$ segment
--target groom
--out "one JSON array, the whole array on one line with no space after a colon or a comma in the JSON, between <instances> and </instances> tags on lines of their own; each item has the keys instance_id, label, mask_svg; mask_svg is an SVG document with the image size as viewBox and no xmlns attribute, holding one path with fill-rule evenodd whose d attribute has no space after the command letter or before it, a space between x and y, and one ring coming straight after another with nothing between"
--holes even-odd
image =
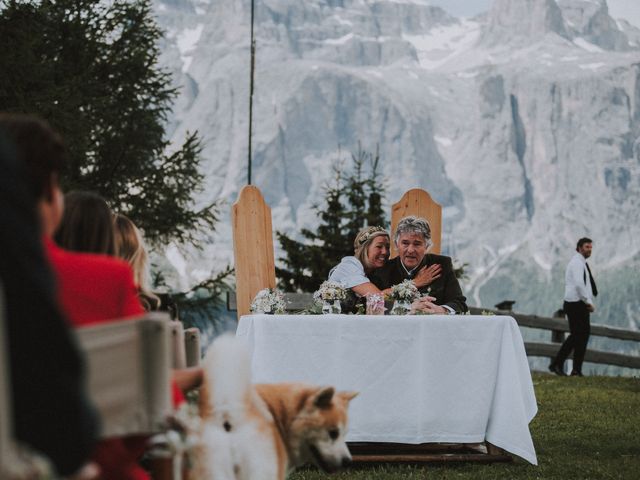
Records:
<instances>
[{"instance_id":1,"label":"groom","mask_svg":"<svg viewBox=\"0 0 640 480\"><path fill-rule=\"evenodd\" d=\"M422 310L428 313L447 314L463 313L467 311L466 299L455 276L450 257L427 253L428 248L432 245L430 226L426 219L413 216L408 216L401 219L394 234L394 239L398 252L398 256L388 262L382 267L374 271L370 280L381 290L388 288L401 282L406 279L413 279L420 269L425 268L433 272L433 279L431 283L419 289L421 293L434 298L430 301L424 301Z\"/></svg>"}]
</instances>

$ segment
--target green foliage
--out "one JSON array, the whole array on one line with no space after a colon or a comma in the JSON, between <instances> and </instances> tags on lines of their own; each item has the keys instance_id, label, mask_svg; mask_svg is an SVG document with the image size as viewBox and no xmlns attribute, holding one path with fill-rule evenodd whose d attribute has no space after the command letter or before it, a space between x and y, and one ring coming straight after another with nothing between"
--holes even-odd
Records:
<instances>
[{"instance_id":1,"label":"green foliage","mask_svg":"<svg viewBox=\"0 0 640 480\"><path fill-rule=\"evenodd\" d=\"M171 295L171 300L177 307L181 320L186 320L185 313L189 316L201 316L209 312L212 306L212 299L220 299L225 294L230 291L230 286L226 283L234 273L233 267L228 266L213 276L193 286L186 291L182 292L173 292ZM155 271L152 282L155 289L164 290L169 290L166 280L161 271Z\"/></svg>"},{"instance_id":2,"label":"green foliage","mask_svg":"<svg viewBox=\"0 0 640 480\"><path fill-rule=\"evenodd\" d=\"M321 222L314 232L303 228L300 233L304 240L298 241L281 232L275 233L285 254L285 258L280 258L285 268L275 268L280 287L286 291L313 292L327 277L330 269L339 263L341 258L353 254L353 242L359 230L367 225L387 226L382 206L384 187L379 174L379 155L377 150L375 154L364 151L359 144L358 152L352 154L350 169L345 171L344 160L338 159L333 166L333 177L325 187L324 205L314 207Z\"/></svg>"},{"instance_id":3,"label":"green foliage","mask_svg":"<svg viewBox=\"0 0 640 480\"><path fill-rule=\"evenodd\" d=\"M323 479L348 480L456 479L471 480L482 478L513 480L533 480L544 479L567 480L602 479L636 479L640 470L640 444L637 439L637 427L640 423L640 409L637 404L640 393L640 380L635 378L591 377L559 377L546 374L534 374L534 386L539 408L538 414L530 424L531 433L536 448L539 465L534 466L514 456L514 462L506 464L480 464L473 462L448 463L444 462L421 465L381 464L371 466L359 466L329 477L315 469L304 469L291 474L290 480L319 480Z\"/></svg>"},{"instance_id":4,"label":"green foliage","mask_svg":"<svg viewBox=\"0 0 640 480\"><path fill-rule=\"evenodd\" d=\"M0 111L34 113L48 120L64 137L70 152L70 167L61 180L65 190L78 189L95 191L105 197L114 209L131 217L153 244L164 243L170 240L193 243L197 232L213 229L218 213L215 203L195 209L193 195L202 189L203 176L199 172L200 141L195 133L187 134L183 145L172 153L166 153L169 144L164 133L166 118L176 94L169 73L158 68L158 40L162 34L152 17L150 0L115 0L109 3L90 0L0 0L0 73Z\"/></svg>"}]
</instances>

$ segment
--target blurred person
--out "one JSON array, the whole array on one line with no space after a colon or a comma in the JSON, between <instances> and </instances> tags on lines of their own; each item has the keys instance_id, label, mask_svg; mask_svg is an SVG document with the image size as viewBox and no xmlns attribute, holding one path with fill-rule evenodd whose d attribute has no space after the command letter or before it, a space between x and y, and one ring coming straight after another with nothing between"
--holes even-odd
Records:
<instances>
[{"instance_id":1,"label":"blurred person","mask_svg":"<svg viewBox=\"0 0 640 480\"><path fill-rule=\"evenodd\" d=\"M75 327L90 324L141 315L144 311L137 295L137 291L130 266L126 262L113 258L115 251L114 230L111 210L103 198L93 192L75 191L66 195L61 203L62 214L55 214L56 219L60 217L59 223L50 222L47 238L49 254L59 278L61 302ZM51 232L54 232L58 245L51 241Z\"/></svg>"},{"instance_id":2,"label":"blurred person","mask_svg":"<svg viewBox=\"0 0 640 480\"><path fill-rule=\"evenodd\" d=\"M450 314L463 313L468 310L462 291L453 269L451 258L446 256L427 253L432 244L430 225L426 219L414 216L408 216L401 219L396 228L394 235L394 240L399 255L374 271L371 277L372 282L380 289L386 289L407 279L415 279L423 268L430 272L431 281L418 287L420 293L428 295L431 299L424 298L421 310L428 313L441 314Z\"/></svg>"},{"instance_id":3,"label":"blurred person","mask_svg":"<svg viewBox=\"0 0 640 480\"><path fill-rule=\"evenodd\" d=\"M590 334L590 314L596 310L593 299L597 295L598 291L589 266L587 260L592 255L592 239L584 237L578 240L575 253L568 263L565 274L565 289L563 309L567 316L570 330L570 334L563 343L556 356L549 366L550 371L561 376L566 376L564 369L564 364L570 353L574 352L571 376L583 376L582 367Z\"/></svg>"},{"instance_id":4,"label":"blurred person","mask_svg":"<svg viewBox=\"0 0 640 480\"><path fill-rule=\"evenodd\" d=\"M64 210L62 219L54 236L56 243L63 249L76 252L102 254L114 256L115 252L114 230L111 210L105 200L98 194L86 191L73 191L66 194L64 198Z\"/></svg>"},{"instance_id":5,"label":"blurred person","mask_svg":"<svg viewBox=\"0 0 640 480\"><path fill-rule=\"evenodd\" d=\"M160 298L150 290L149 286L148 256L144 240L140 231L133 222L129 218L122 214L115 214L114 219L114 234L116 255L125 261L131 266L134 276L134 280L138 290L138 295L144 309L148 311L153 310L158 310L161 304Z\"/></svg>"},{"instance_id":6,"label":"blurred person","mask_svg":"<svg viewBox=\"0 0 640 480\"><path fill-rule=\"evenodd\" d=\"M54 199L55 195L46 179L48 174L37 166L26 164L25 157L33 155L50 158L57 171L62 168L63 147L59 137L51 132L45 124L39 120L0 114L0 247L0 286L3 290L6 310L10 374L13 433L16 439L48 457L58 474L67 476L78 472L89 458L98 437L99 417L87 397L83 359L56 300L54 279L43 250L39 220L36 211L36 198ZM16 152L9 140L11 137L24 147ZM33 182L25 181L29 175ZM22 123L17 129L16 123Z\"/></svg>"},{"instance_id":7,"label":"blurred person","mask_svg":"<svg viewBox=\"0 0 640 480\"><path fill-rule=\"evenodd\" d=\"M138 292L138 296L143 307L146 311L163 310L173 307L167 299L167 308L164 302L148 288L148 256L141 232L129 218L122 214L114 214L113 219L115 248L117 256L129 263L133 271L134 279ZM178 369L173 371L173 380L182 391L187 391L199 386L202 380L202 369L198 367ZM173 315L172 319L177 320Z\"/></svg>"}]
</instances>

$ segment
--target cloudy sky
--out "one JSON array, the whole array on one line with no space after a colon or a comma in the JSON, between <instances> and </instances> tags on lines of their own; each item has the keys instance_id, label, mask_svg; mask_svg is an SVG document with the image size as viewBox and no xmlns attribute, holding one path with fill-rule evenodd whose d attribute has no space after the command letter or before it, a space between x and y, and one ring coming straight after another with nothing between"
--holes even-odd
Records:
<instances>
[{"instance_id":1,"label":"cloudy sky","mask_svg":"<svg viewBox=\"0 0 640 480\"><path fill-rule=\"evenodd\" d=\"M463 16L469 17L488 10L492 0L431 0L432 4L438 5L458 17ZM640 27L640 0L606 0L609 7L610 13L614 18L622 18L639 27Z\"/></svg>"}]
</instances>

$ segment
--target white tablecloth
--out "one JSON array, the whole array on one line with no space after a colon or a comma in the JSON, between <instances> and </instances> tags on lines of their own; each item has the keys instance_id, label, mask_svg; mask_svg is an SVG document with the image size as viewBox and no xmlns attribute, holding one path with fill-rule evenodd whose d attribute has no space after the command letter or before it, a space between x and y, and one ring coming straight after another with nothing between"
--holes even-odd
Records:
<instances>
[{"instance_id":1,"label":"white tablecloth","mask_svg":"<svg viewBox=\"0 0 640 480\"><path fill-rule=\"evenodd\" d=\"M487 441L535 464L537 460L528 425L538 410L523 341L515 320L507 316L378 316L343 315L249 315L241 317L236 335L247 340L252 353L253 382L260 383L299 381L321 385L335 385L338 389L359 391L360 395L350 403L348 442L392 442L413 444L435 442L472 443Z\"/></svg>"}]
</instances>

